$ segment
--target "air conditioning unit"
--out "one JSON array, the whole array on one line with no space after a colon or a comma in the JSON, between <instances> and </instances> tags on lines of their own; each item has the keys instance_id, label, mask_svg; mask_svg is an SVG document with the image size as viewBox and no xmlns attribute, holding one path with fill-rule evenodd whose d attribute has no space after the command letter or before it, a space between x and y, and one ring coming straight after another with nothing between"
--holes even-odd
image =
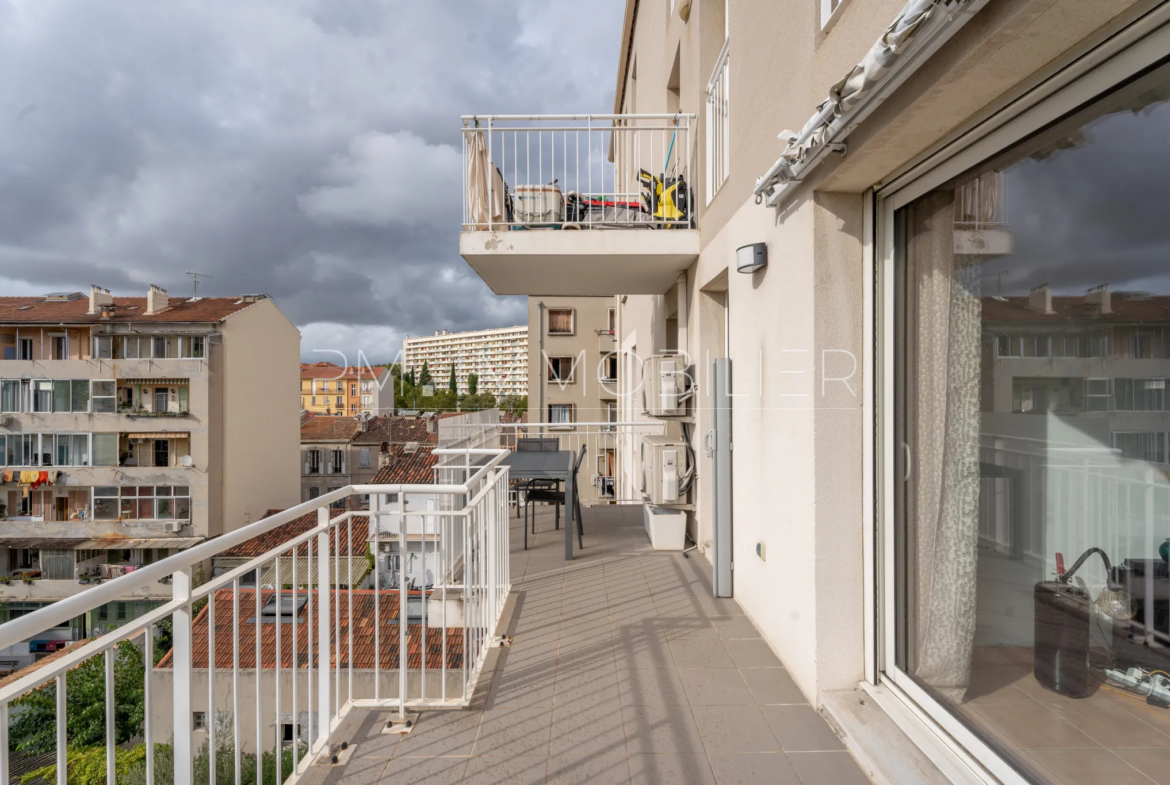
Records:
<instances>
[{"instance_id":1,"label":"air conditioning unit","mask_svg":"<svg viewBox=\"0 0 1170 785\"><path fill-rule=\"evenodd\" d=\"M163 523L163 531L170 533L178 533L181 529L182 523L178 521L168 521Z\"/></svg>"},{"instance_id":2,"label":"air conditioning unit","mask_svg":"<svg viewBox=\"0 0 1170 785\"><path fill-rule=\"evenodd\" d=\"M652 417L668 417L686 414L686 401L690 398L691 386L684 357L676 354L658 354L648 357L643 364L643 412Z\"/></svg>"},{"instance_id":3,"label":"air conditioning unit","mask_svg":"<svg viewBox=\"0 0 1170 785\"><path fill-rule=\"evenodd\" d=\"M642 441L641 454L642 476L642 492L652 505L670 504L685 501L684 497L686 492L684 485L689 476L688 453L687 445L677 438L666 436L645 436Z\"/></svg>"}]
</instances>

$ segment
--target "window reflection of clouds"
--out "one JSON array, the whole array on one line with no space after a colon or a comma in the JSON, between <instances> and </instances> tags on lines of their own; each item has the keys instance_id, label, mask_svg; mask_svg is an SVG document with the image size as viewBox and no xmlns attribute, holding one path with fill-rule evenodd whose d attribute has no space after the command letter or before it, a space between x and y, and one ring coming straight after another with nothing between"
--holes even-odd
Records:
<instances>
[{"instance_id":1,"label":"window reflection of clouds","mask_svg":"<svg viewBox=\"0 0 1170 785\"><path fill-rule=\"evenodd\" d=\"M1008 215L1014 241L1013 254L986 265L985 273L1008 272L1002 283L1004 294L1022 295L1041 283L1049 283L1055 294L1083 294L1087 288L1107 282L1112 290L1144 290L1159 293L1170 293L1170 273L1166 269L1170 254L1170 221L1165 220L1170 199L1170 105L1159 101L1134 111L1128 108L1097 118L1079 132L1066 133L1056 147L1020 160L1005 169Z\"/></svg>"}]
</instances>

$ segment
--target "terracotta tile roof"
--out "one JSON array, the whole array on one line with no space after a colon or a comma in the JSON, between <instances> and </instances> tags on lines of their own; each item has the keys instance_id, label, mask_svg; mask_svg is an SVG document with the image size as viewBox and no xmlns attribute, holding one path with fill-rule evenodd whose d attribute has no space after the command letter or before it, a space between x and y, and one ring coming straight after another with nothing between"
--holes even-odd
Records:
<instances>
[{"instance_id":1,"label":"terracotta tile roof","mask_svg":"<svg viewBox=\"0 0 1170 785\"><path fill-rule=\"evenodd\" d=\"M393 444L391 450L390 464L379 470L372 480L371 484L434 484L434 468L437 464L439 456L433 454L433 445L419 445L414 453L406 452L403 444Z\"/></svg>"},{"instance_id":2,"label":"terracotta tile roof","mask_svg":"<svg viewBox=\"0 0 1170 785\"><path fill-rule=\"evenodd\" d=\"M350 441L359 431L359 425L356 417L323 415L317 415L304 420L301 425L301 441Z\"/></svg>"},{"instance_id":3,"label":"terracotta tile roof","mask_svg":"<svg viewBox=\"0 0 1170 785\"><path fill-rule=\"evenodd\" d=\"M168 308L157 314L147 315L146 297L114 297L115 310L109 319L102 319L100 314L88 314L89 298L85 295L69 301L46 301L44 297L0 297L0 323L100 324L105 323L153 322L164 323L218 322L256 302L254 297L246 301L240 297L204 298L194 301L188 298L170 297Z\"/></svg>"},{"instance_id":4,"label":"terracotta tile roof","mask_svg":"<svg viewBox=\"0 0 1170 785\"><path fill-rule=\"evenodd\" d=\"M317 513L312 511L276 528L222 552L215 557L242 558L252 558L261 556L309 530L317 525ZM366 540L368 536L368 518L355 516L352 520L352 532L347 531L345 525L341 524L330 532L331 553L336 553L341 556L350 556L350 542L353 542L353 555L364 555L366 550ZM282 511L270 508L262 518L267 518ZM338 548L333 542L339 528L341 544ZM307 551L303 543L298 550L298 555L307 555ZM336 510L331 517L337 517L345 513L345 510ZM315 544L311 550L315 555L317 551Z\"/></svg>"},{"instance_id":5,"label":"terracotta tile roof","mask_svg":"<svg viewBox=\"0 0 1170 785\"><path fill-rule=\"evenodd\" d=\"M1170 296L1159 295L1135 297L1119 292L1113 292L1111 298L1112 313L1102 315L1095 304L1086 304L1084 296L1052 296L1053 314L1045 314L1029 308L1027 297L981 297L983 321L1012 321L1057 322L1072 320L1084 320L1103 323L1170 322Z\"/></svg>"},{"instance_id":6,"label":"terracotta tile roof","mask_svg":"<svg viewBox=\"0 0 1170 785\"><path fill-rule=\"evenodd\" d=\"M375 592L371 590L350 590L331 591L331 605L337 608L338 625L331 625L331 666L346 668L352 662L355 669L373 670L375 660ZM395 590L378 592L380 620L380 667L391 671L399 668L399 593ZM233 667L233 629L235 622L232 590L222 589L215 593L215 668L229 672ZM437 669L443 665L443 645L446 638L447 668L458 670L464 665L462 628L447 628L445 637L442 630L428 626L426 638L426 668ZM248 670L256 667L256 589L240 589L239 666ZM315 644L316 617L311 628L307 603L299 612L296 620L298 667L308 666L310 639L314 642L312 663L319 668L319 653ZM192 622L193 668L206 669L209 663L209 603ZM261 669L276 668L276 622L261 622ZM407 668L421 669L423 658L422 624L408 624ZM293 666L293 622L281 622L281 668ZM172 652L167 652L156 668L172 668ZM261 590L260 604L275 596L275 590ZM350 647L350 596L353 600L352 651ZM318 591L310 593L315 615L319 604ZM291 590L285 590L281 596L291 596ZM305 597L306 591L300 590L297 597ZM409 594L418 598L422 594L416 591Z\"/></svg>"},{"instance_id":7,"label":"terracotta tile roof","mask_svg":"<svg viewBox=\"0 0 1170 785\"><path fill-rule=\"evenodd\" d=\"M366 430L362 431L359 426L359 431L353 439L355 444L380 444L392 441L392 427L389 416L374 416L367 421Z\"/></svg>"},{"instance_id":8,"label":"terracotta tile roof","mask_svg":"<svg viewBox=\"0 0 1170 785\"><path fill-rule=\"evenodd\" d=\"M438 439L437 433L428 432L428 420L420 417L385 415L371 418L366 432L359 432L353 441L360 444L381 443L387 442L397 444L412 442L423 443L437 443Z\"/></svg>"}]
</instances>

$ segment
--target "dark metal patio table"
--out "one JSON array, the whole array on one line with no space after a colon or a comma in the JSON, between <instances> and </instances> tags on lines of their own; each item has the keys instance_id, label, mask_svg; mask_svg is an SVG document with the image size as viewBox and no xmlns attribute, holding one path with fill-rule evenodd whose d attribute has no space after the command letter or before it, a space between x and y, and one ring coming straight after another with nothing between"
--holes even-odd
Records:
<instances>
[{"instance_id":1,"label":"dark metal patio table","mask_svg":"<svg viewBox=\"0 0 1170 785\"><path fill-rule=\"evenodd\" d=\"M573 456L572 451L563 450L546 452L538 451L513 451L503 462L509 469L510 479L560 481L564 483L565 530L565 560L573 560L574 487Z\"/></svg>"}]
</instances>

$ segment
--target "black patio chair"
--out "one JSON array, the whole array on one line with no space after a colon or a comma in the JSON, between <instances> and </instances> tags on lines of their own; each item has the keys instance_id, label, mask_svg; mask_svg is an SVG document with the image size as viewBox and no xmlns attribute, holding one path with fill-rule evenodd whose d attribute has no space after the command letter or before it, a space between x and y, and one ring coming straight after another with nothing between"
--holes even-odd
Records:
<instances>
[{"instance_id":1,"label":"black patio chair","mask_svg":"<svg viewBox=\"0 0 1170 785\"><path fill-rule=\"evenodd\" d=\"M528 529L529 505L536 503L550 503L555 505L555 528L559 531L560 509L564 502L564 492L557 487L549 488L533 488L525 491L525 550L528 550ZM579 471L586 454L587 446L582 446L573 467L574 484L573 495L573 504L577 522L579 547L583 549L583 519L579 493ZM535 534L535 511L532 511L532 533Z\"/></svg>"},{"instance_id":2,"label":"black patio chair","mask_svg":"<svg viewBox=\"0 0 1170 785\"><path fill-rule=\"evenodd\" d=\"M559 450L559 437L519 437L516 444L516 451L541 451L554 452ZM535 488L548 489L557 487L555 483L547 481L534 481L528 482L514 479L511 484L516 491L515 512L517 518L519 518L521 505L520 492L523 486L530 484Z\"/></svg>"}]
</instances>

